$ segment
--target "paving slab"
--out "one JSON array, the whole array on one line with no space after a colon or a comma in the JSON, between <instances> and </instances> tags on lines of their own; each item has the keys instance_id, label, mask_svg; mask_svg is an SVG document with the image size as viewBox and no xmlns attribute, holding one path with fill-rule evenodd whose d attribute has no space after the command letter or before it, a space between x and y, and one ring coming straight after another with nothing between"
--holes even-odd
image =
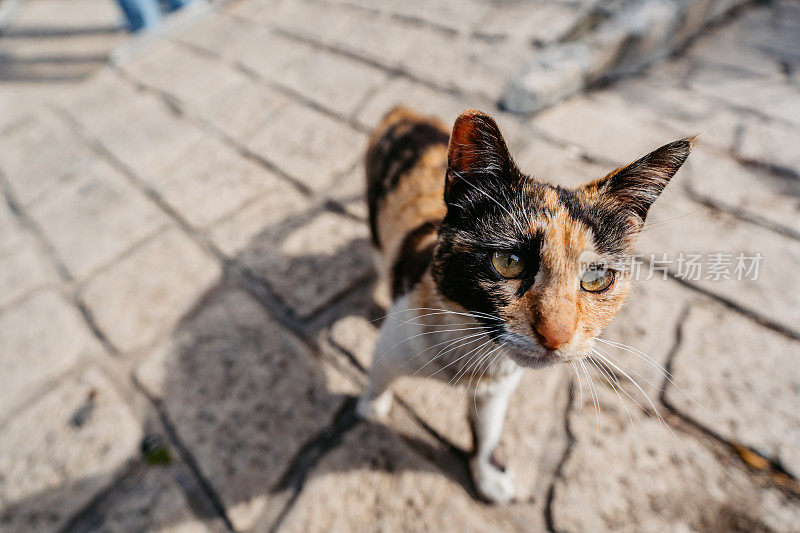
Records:
<instances>
[{"instance_id":1,"label":"paving slab","mask_svg":"<svg viewBox=\"0 0 800 533\"><path fill-rule=\"evenodd\" d=\"M782 80L776 80L738 71L734 73L725 68L705 67L696 71L689 81L689 88L700 94L710 95L727 103L732 106L743 108L779 121L789 121L796 127L800 122L800 93L796 88Z\"/></svg>"},{"instance_id":2,"label":"paving slab","mask_svg":"<svg viewBox=\"0 0 800 533\"><path fill-rule=\"evenodd\" d=\"M98 326L115 346L126 352L147 346L168 332L179 318L194 306L203 293L220 278L222 270L220 262L202 249L190 238L176 228L170 228L143 243L117 262L88 281L80 290L79 297L85 304Z\"/></svg>"},{"instance_id":3,"label":"paving slab","mask_svg":"<svg viewBox=\"0 0 800 533\"><path fill-rule=\"evenodd\" d=\"M668 384L666 399L681 412L725 439L751 448L783 465L796 478L800 472L800 376L797 363L800 356L800 343L769 330L719 306L704 305L692 308L682 328L682 341L672 363L672 370L686 394ZM753 345L751 339L758 339L757 346Z\"/></svg>"},{"instance_id":4,"label":"paving slab","mask_svg":"<svg viewBox=\"0 0 800 533\"><path fill-rule=\"evenodd\" d=\"M278 490L277 483L304 442L329 423L341 403L341 395L329 392L328 381L333 374L323 370L325 363L313 355L283 326L270 317L258 303L240 289L222 287L207 294L202 304L184 319L168 340L151 354L138 369L137 377L150 394L160 399L172 424L183 442L192 452L204 474L224 503L228 515L237 529L248 529L266 514L275 519L291 494Z\"/></svg>"},{"instance_id":5,"label":"paving slab","mask_svg":"<svg viewBox=\"0 0 800 533\"><path fill-rule=\"evenodd\" d=\"M800 140L800 135L796 126L791 126L783 123L756 118L752 118L744 124L740 144L735 152L737 156L747 161L787 172L796 179L800 174L800 157L794 148Z\"/></svg>"},{"instance_id":6,"label":"paving slab","mask_svg":"<svg viewBox=\"0 0 800 533\"><path fill-rule=\"evenodd\" d=\"M225 136L230 138L237 142L239 146L245 146L254 135L267 127L275 112L286 106L291 102L290 98L274 89L252 80L245 80L199 105L193 109L200 117Z\"/></svg>"},{"instance_id":7,"label":"paving slab","mask_svg":"<svg viewBox=\"0 0 800 533\"><path fill-rule=\"evenodd\" d=\"M0 441L0 477L4 480L0 487L0 526L7 531L55 531L60 529L68 519L111 483L137 454L142 435L141 426L107 377L93 366L53 388L2 427L4 437Z\"/></svg>"},{"instance_id":8,"label":"paving slab","mask_svg":"<svg viewBox=\"0 0 800 533\"><path fill-rule=\"evenodd\" d=\"M166 223L167 219L143 194L128 182L126 178L106 162L98 159L87 170L68 182L30 209L29 213L56 250L71 274L78 279L84 278Z\"/></svg>"},{"instance_id":9,"label":"paving slab","mask_svg":"<svg viewBox=\"0 0 800 533\"><path fill-rule=\"evenodd\" d=\"M177 212L188 223L198 228L207 228L222 217L230 214L248 201L269 190L273 182L280 179L267 169L244 156L228 144L214 137L207 136L200 139L185 151L179 160L165 167L157 178L149 183Z\"/></svg>"},{"instance_id":10,"label":"paving slab","mask_svg":"<svg viewBox=\"0 0 800 533\"><path fill-rule=\"evenodd\" d=\"M570 426L574 441L555 485L552 507L553 526L556 531L668 531L719 530L777 531L793 529L800 515L800 503L775 489L767 487L751 480L736 459L721 455L721 451L686 433L666 430L655 418L645 416L633 406L628 405L636 430L636 441L628 417L615 394L606 387L598 387L602 415L599 424L599 439L594 410L573 410L570 416Z\"/></svg>"},{"instance_id":11,"label":"paving slab","mask_svg":"<svg viewBox=\"0 0 800 533\"><path fill-rule=\"evenodd\" d=\"M682 183L694 197L751 218L757 220L761 220L779 229L800 234L800 180L744 165L732 159L706 150L701 146L692 153L682 177Z\"/></svg>"},{"instance_id":12,"label":"paving slab","mask_svg":"<svg viewBox=\"0 0 800 533\"><path fill-rule=\"evenodd\" d=\"M57 95L54 99L55 105L62 109L88 132L95 133L102 132L119 123L123 117L128 118L145 105L141 101L151 101L152 97L137 88L129 81L122 78L118 72L110 68L105 68L90 79Z\"/></svg>"},{"instance_id":13,"label":"paving slab","mask_svg":"<svg viewBox=\"0 0 800 533\"><path fill-rule=\"evenodd\" d=\"M300 317L308 317L331 303L341 294L372 273L373 266L367 228L364 223L327 211L312 214L295 216L278 225L260 230L245 247L237 253L238 259L257 275L265 279L277 296Z\"/></svg>"},{"instance_id":14,"label":"paving slab","mask_svg":"<svg viewBox=\"0 0 800 533\"><path fill-rule=\"evenodd\" d=\"M366 136L346 124L312 109L291 102L283 107L271 117L270 122L247 142L247 147L311 190L318 190L329 184L334 178L348 169L361 157L366 146Z\"/></svg>"},{"instance_id":15,"label":"paving slab","mask_svg":"<svg viewBox=\"0 0 800 533\"><path fill-rule=\"evenodd\" d=\"M794 328L798 320L791 315L796 308L795 297L800 288L795 288L796 281L793 266L800 258L800 244L797 240L750 223L745 223L731 215L687 200L673 183L651 209L646 226L639 239L638 249L649 259L653 255L658 262L667 254L667 262L659 264L689 282L790 329ZM690 256L700 254L701 272L697 275L689 265ZM738 254L743 254L743 267L737 275ZM720 275L714 272L714 264L719 265ZM757 280L755 271L746 272L757 265L758 270ZM685 260L681 264L681 253Z\"/></svg>"},{"instance_id":16,"label":"paving slab","mask_svg":"<svg viewBox=\"0 0 800 533\"><path fill-rule=\"evenodd\" d=\"M203 130L190 122L177 116L160 97L153 94L147 94L141 98L137 98L131 106L125 108L124 112L114 115L114 119L108 121L96 130L89 131L97 142L138 177L157 176L162 172L164 167L180 158L183 152L203 135Z\"/></svg>"},{"instance_id":17,"label":"paving slab","mask_svg":"<svg viewBox=\"0 0 800 533\"><path fill-rule=\"evenodd\" d=\"M35 397L53 379L59 377L81 361L93 356L103 355L104 350L93 336L75 308L55 289L45 289L36 292L0 313L0 336L2 343L0 354L0 386L4 392L0 401L0 420L12 416L19 407Z\"/></svg>"},{"instance_id":18,"label":"paving slab","mask_svg":"<svg viewBox=\"0 0 800 533\"><path fill-rule=\"evenodd\" d=\"M303 56L293 61L290 69L285 69L275 77L275 81L304 97L344 117L349 117L375 88L389 78L386 72L350 58L317 49L311 49Z\"/></svg>"},{"instance_id":19,"label":"paving slab","mask_svg":"<svg viewBox=\"0 0 800 533\"><path fill-rule=\"evenodd\" d=\"M295 221L303 217L303 213L313 210L313 204L306 196L298 192L296 188L283 180L268 180L269 189L257 198L214 225L209 231L209 236L216 246L229 258L234 258L241 254L248 253L262 234L272 235L271 228L278 226L291 227L297 226Z\"/></svg>"},{"instance_id":20,"label":"paving slab","mask_svg":"<svg viewBox=\"0 0 800 533\"><path fill-rule=\"evenodd\" d=\"M620 100L615 98L616 105L611 109L609 101L597 98L592 95L583 95L574 97L538 114L530 121L530 125L553 139L563 143L577 145L592 155L603 160L611 160L621 165L630 163L639 157L669 142L692 134L694 132L679 132L660 124L653 119L631 109Z\"/></svg>"},{"instance_id":21,"label":"paving slab","mask_svg":"<svg viewBox=\"0 0 800 533\"><path fill-rule=\"evenodd\" d=\"M646 78L638 78L617 87L612 91L604 91L596 94L598 101L612 109L626 108L629 112L649 119L664 126L664 135L674 135L678 137L699 134L698 147L709 147L728 152L735 146L742 124L746 118L741 112L721 104L710 95L704 95L686 88L684 79L680 76L673 76L668 73L685 67L690 72L692 67L690 62L684 59L677 59L668 64L655 68L658 79Z\"/></svg>"},{"instance_id":22,"label":"paving slab","mask_svg":"<svg viewBox=\"0 0 800 533\"><path fill-rule=\"evenodd\" d=\"M154 47L146 53L122 64L123 70L138 81L161 90L167 93L190 108L214 97L245 79L245 75L232 67L205 55L200 54L182 45L166 42Z\"/></svg>"},{"instance_id":23,"label":"paving slab","mask_svg":"<svg viewBox=\"0 0 800 533\"><path fill-rule=\"evenodd\" d=\"M4 306L25 294L39 287L56 281L57 277L54 268L33 236L20 222L11 211L7 204L3 203L0 207L0 307Z\"/></svg>"},{"instance_id":24,"label":"paving slab","mask_svg":"<svg viewBox=\"0 0 800 533\"><path fill-rule=\"evenodd\" d=\"M603 382L616 380L629 395L626 400L632 398L648 409L657 408L663 410L659 405L658 400L667 380L666 368L672 351L676 345L679 326L689 306L698 300L699 296L672 280L663 280L661 273L655 273L651 280L643 279L635 283L625 305L608 328L603 333L601 338L608 342L596 342L596 349L613 364L606 365L607 374L595 373L592 380ZM584 406L589 405L586 384L584 380ZM680 378L672 377L678 387L684 387Z\"/></svg>"},{"instance_id":25,"label":"paving slab","mask_svg":"<svg viewBox=\"0 0 800 533\"><path fill-rule=\"evenodd\" d=\"M544 529L542 512L533 504L520 504L507 507L492 507L475 501L464 488L432 463L414 451L399 434L381 425L363 424L346 435L342 443L325 457L309 475L304 489L281 525L282 531L397 530L458 530L462 531L513 530L520 531Z\"/></svg>"},{"instance_id":26,"label":"paving slab","mask_svg":"<svg viewBox=\"0 0 800 533\"><path fill-rule=\"evenodd\" d=\"M577 20L581 12L580 8L574 4L565 2L540 3L509 2L501 6L495 5L474 24L472 30L473 34L486 39L505 39L529 46L533 43L540 45L558 40L566 33Z\"/></svg>"},{"instance_id":27,"label":"paving slab","mask_svg":"<svg viewBox=\"0 0 800 533\"><path fill-rule=\"evenodd\" d=\"M409 107L422 114L436 117L449 128L459 113L477 104L465 98L446 94L421 84L402 78L396 78L391 80L374 92L357 113L356 120L364 127L368 129L376 127L384 116L395 106L402 105Z\"/></svg>"},{"instance_id":28,"label":"paving slab","mask_svg":"<svg viewBox=\"0 0 800 533\"><path fill-rule=\"evenodd\" d=\"M4 136L0 153L0 169L11 187L18 202L24 205L30 204L55 189L59 183L85 173L95 160L94 155L70 130L67 124L51 114L38 113L29 116L20 124Z\"/></svg>"},{"instance_id":29,"label":"paving slab","mask_svg":"<svg viewBox=\"0 0 800 533\"><path fill-rule=\"evenodd\" d=\"M157 530L172 533L222 532L226 530L221 520L206 509L201 510L204 514L194 512L183 486L192 484L184 467L174 463L170 465L137 465L133 471L100 498L99 502L92 506L89 510L69 523L70 531L88 532L95 531L120 532Z\"/></svg>"}]
</instances>

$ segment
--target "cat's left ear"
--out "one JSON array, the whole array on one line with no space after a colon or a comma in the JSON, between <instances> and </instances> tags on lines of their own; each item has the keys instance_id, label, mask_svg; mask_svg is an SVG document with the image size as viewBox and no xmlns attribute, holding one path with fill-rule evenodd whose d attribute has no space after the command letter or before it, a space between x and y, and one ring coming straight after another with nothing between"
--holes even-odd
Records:
<instances>
[{"instance_id":1,"label":"cat's left ear","mask_svg":"<svg viewBox=\"0 0 800 533\"><path fill-rule=\"evenodd\" d=\"M696 141L696 135L666 144L634 162L584 186L587 192L605 201L609 201L634 215L639 223L643 223L652 204L663 191L667 184L686 160Z\"/></svg>"},{"instance_id":2,"label":"cat's left ear","mask_svg":"<svg viewBox=\"0 0 800 533\"><path fill-rule=\"evenodd\" d=\"M476 110L464 111L456 120L450 137L448 153L448 166L445 183L445 199L448 203L457 195L457 191L484 187L487 179L506 179L513 174L516 168L498 126L491 116Z\"/></svg>"}]
</instances>

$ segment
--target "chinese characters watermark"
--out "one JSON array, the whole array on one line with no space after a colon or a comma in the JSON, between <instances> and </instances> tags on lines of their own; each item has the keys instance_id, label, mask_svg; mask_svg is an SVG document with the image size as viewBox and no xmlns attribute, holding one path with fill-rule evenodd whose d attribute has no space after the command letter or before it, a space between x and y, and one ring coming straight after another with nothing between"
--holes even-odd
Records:
<instances>
[{"instance_id":1,"label":"chinese characters watermark","mask_svg":"<svg viewBox=\"0 0 800 533\"><path fill-rule=\"evenodd\" d=\"M733 280L740 281L758 281L764 256L759 252L740 252L736 253L726 252L702 253L681 252L671 256L666 253L638 253L614 259L605 259L591 252L583 252L579 260L581 270L592 269L611 269L630 276L634 280L649 280L655 278L665 279L670 276L688 281L708 280L713 281Z\"/></svg>"}]
</instances>

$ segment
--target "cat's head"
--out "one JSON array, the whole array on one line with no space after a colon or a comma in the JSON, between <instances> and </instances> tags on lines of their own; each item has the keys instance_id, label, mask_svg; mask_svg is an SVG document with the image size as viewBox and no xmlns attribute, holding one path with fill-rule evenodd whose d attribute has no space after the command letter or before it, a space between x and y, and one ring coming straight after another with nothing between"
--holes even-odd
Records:
<instances>
[{"instance_id":1,"label":"cat's head","mask_svg":"<svg viewBox=\"0 0 800 533\"><path fill-rule=\"evenodd\" d=\"M513 161L494 119L482 113L470 110L457 117L450 140L445 188L446 216L440 227L432 270L439 294L480 317L497 343L502 343L515 361L525 366L538 366L588 357L594 339L620 310L630 287L630 269L621 268L629 259L650 207L691 152L693 137L669 143L636 161L575 189L558 187L523 174Z\"/></svg>"}]
</instances>

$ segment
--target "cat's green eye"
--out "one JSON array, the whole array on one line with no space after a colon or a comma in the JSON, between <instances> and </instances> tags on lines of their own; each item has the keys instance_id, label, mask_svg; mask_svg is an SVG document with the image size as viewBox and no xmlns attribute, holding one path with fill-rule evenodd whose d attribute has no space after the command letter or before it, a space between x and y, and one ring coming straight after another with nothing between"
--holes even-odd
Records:
<instances>
[{"instance_id":1,"label":"cat's green eye","mask_svg":"<svg viewBox=\"0 0 800 533\"><path fill-rule=\"evenodd\" d=\"M516 254L508 251L495 251L492 256L491 261L494 268L500 275L506 278L515 278L520 276L524 270L525 266L524 260Z\"/></svg>"},{"instance_id":2,"label":"cat's green eye","mask_svg":"<svg viewBox=\"0 0 800 533\"><path fill-rule=\"evenodd\" d=\"M614 271L605 269L598 269L590 268L585 271L581 278L580 284L583 289L589 292L600 292L610 287L614 280Z\"/></svg>"}]
</instances>

